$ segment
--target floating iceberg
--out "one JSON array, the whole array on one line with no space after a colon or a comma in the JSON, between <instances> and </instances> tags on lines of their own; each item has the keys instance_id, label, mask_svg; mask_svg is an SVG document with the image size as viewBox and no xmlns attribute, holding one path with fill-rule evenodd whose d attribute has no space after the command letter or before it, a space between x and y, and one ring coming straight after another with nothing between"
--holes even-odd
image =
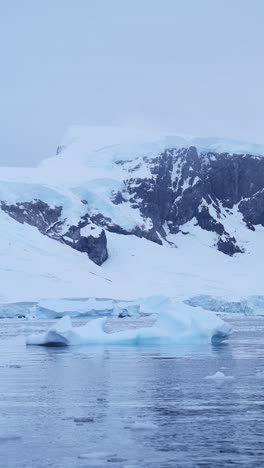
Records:
<instances>
[{"instance_id":1,"label":"floating iceberg","mask_svg":"<svg viewBox=\"0 0 264 468\"><path fill-rule=\"evenodd\" d=\"M157 430L158 428L159 427L155 424L149 421L142 421L138 420L140 421L135 421L130 425L126 428L137 431L142 431Z\"/></svg>"},{"instance_id":2,"label":"floating iceberg","mask_svg":"<svg viewBox=\"0 0 264 468\"><path fill-rule=\"evenodd\" d=\"M223 383L222 382L226 381L226 382L234 380L234 377L232 376L227 376L223 373L221 371L217 371L215 374L208 376L205 377L206 380L210 380Z\"/></svg>"},{"instance_id":3,"label":"floating iceberg","mask_svg":"<svg viewBox=\"0 0 264 468\"><path fill-rule=\"evenodd\" d=\"M65 346L72 345L93 345L98 344L102 345L123 344L139 345L154 344L197 343L208 343L216 341L222 341L230 335L231 331L231 326L212 313L198 308L194 308L181 302L175 303L168 300L163 302L162 306L163 310L158 315L153 326L153 320L141 328L136 328L115 332L109 333L105 331L107 321L107 317L99 318L90 321L83 326L73 327L70 317L65 316L43 333L29 336L27 339L27 345Z\"/></svg>"}]
</instances>

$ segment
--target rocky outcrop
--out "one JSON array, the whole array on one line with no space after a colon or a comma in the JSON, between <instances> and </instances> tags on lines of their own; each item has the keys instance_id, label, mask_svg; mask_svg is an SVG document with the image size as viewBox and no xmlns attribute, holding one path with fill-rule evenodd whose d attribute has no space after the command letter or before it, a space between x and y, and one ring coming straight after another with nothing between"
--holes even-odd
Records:
<instances>
[{"instance_id":1,"label":"rocky outcrop","mask_svg":"<svg viewBox=\"0 0 264 468\"><path fill-rule=\"evenodd\" d=\"M75 249L81 252L87 253L90 259L96 264L101 265L108 257L106 236L104 230L99 228L91 222L87 216L80 220L78 225L67 226L67 219L62 216L63 207L59 206L51 207L46 203L40 200L36 199L29 202L19 202L15 204L8 204L4 201L0 202L1 209L14 219L22 224L26 223L37 228L43 234L56 240L66 244ZM86 229L83 235L84 227Z\"/></svg>"},{"instance_id":2,"label":"rocky outcrop","mask_svg":"<svg viewBox=\"0 0 264 468\"><path fill-rule=\"evenodd\" d=\"M92 261L98 265L100 265L108 258L107 245L107 241L105 231L89 223L81 221L78 226L71 226L67 232L67 233L62 236L63 242L75 249L81 252L87 253L89 257ZM90 234L82 235L82 229L89 227ZM93 230L97 232L93 234Z\"/></svg>"},{"instance_id":3,"label":"rocky outcrop","mask_svg":"<svg viewBox=\"0 0 264 468\"><path fill-rule=\"evenodd\" d=\"M143 162L149 166L151 177L142 179L131 177L125 181L132 205L140 210L143 216L150 218L153 224L152 230L158 234L156 237L166 239L164 232L164 225L166 225L170 233L174 234L179 232L184 224L194 219L201 229L214 232L216 236L215 244L216 248L225 254L232 256L236 253L242 253L243 249L225 227L225 219L229 210L237 206L243 215L246 224L249 228L254 229L254 224L264 224L264 158L248 155L206 152L198 154L196 147L183 149L167 149L160 156ZM156 241L154 234L151 239ZM141 234L146 236L146 232Z\"/></svg>"},{"instance_id":4,"label":"rocky outcrop","mask_svg":"<svg viewBox=\"0 0 264 468\"><path fill-rule=\"evenodd\" d=\"M245 199L241 201L239 205L239 209L243 214L244 219L246 223L249 228L254 230L254 225L260 225L264 226L264 188L257 192L250 198Z\"/></svg>"},{"instance_id":5,"label":"rocky outcrop","mask_svg":"<svg viewBox=\"0 0 264 468\"><path fill-rule=\"evenodd\" d=\"M62 207L60 206L51 207L46 203L38 199L34 199L33 201L19 202L15 204L9 204L4 201L0 202L1 209L11 216L12 218L21 223L26 223L32 226L37 227L40 232L46 235L49 231L55 235L59 230L60 226L65 222L61 219L62 211Z\"/></svg>"}]
</instances>

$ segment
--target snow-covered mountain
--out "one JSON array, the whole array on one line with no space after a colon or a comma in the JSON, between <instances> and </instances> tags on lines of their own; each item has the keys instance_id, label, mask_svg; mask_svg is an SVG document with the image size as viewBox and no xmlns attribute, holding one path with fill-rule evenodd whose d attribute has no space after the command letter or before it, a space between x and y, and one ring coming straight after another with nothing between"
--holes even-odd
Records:
<instances>
[{"instance_id":1,"label":"snow-covered mountain","mask_svg":"<svg viewBox=\"0 0 264 468\"><path fill-rule=\"evenodd\" d=\"M246 295L261 295L263 290L261 276L263 262L264 214L264 147L219 139L194 138L115 128L72 127L58 148L55 156L45 160L38 168L0 168L0 218L1 228L0 259L0 301L26 301L49 297L107 297L127 299L154 294L185 297L207 295L235 298Z\"/></svg>"}]
</instances>

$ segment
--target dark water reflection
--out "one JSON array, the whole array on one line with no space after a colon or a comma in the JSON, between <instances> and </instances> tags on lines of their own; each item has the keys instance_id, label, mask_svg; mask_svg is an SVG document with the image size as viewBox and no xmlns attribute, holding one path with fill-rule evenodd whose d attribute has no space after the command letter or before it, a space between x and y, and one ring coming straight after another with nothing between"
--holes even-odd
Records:
<instances>
[{"instance_id":1,"label":"dark water reflection","mask_svg":"<svg viewBox=\"0 0 264 468\"><path fill-rule=\"evenodd\" d=\"M264 467L264 377L259 377L257 373L264 370L264 318L242 318L233 320L234 333L228 344L192 347L188 346L161 348L154 347L68 348L57 348L25 347L24 338L32 327L45 328L46 324L8 321L0 321L0 467L23 468L46 468L105 467L110 466L126 468L155 467ZM235 377L234 381L218 385L203 378L220 370Z\"/></svg>"}]
</instances>

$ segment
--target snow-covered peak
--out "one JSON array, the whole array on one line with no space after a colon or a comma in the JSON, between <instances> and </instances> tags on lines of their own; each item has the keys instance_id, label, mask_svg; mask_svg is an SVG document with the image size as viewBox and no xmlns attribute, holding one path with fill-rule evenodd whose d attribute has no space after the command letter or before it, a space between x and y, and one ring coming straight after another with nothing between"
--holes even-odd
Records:
<instances>
[{"instance_id":1,"label":"snow-covered peak","mask_svg":"<svg viewBox=\"0 0 264 468\"><path fill-rule=\"evenodd\" d=\"M170 132L158 132L150 130L111 126L72 126L66 133L59 146L56 155L44 160L32 175L41 183L72 187L93 180L111 179L122 183L124 174L119 162L142 163L143 158L154 158L167 149L181 149L196 146L198 153L211 152L238 154L264 155L264 145L254 144L216 138L204 138L182 135L177 135Z\"/></svg>"},{"instance_id":2,"label":"snow-covered peak","mask_svg":"<svg viewBox=\"0 0 264 468\"><path fill-rule=\"evenodd\" d=\"M64 137L59 147L64 157L68 157L73 149L78 147L83 150L80 152L87 155L94 152L101 153L107 152L113 157L123 154L124 159L129 155L126 153L132 153L135 157L145 152L156 151L161 151L167 148L183 148L195 146L199 152L226 152L231 154L236 153L241 154L264 155L264 145L245 142L229 139L210 137L197 137L189 135L181 135L171 132L148 130L141 128L110 126L80 126L76 125L69 128Z\"/></svg>"},{"instance_id":3,"label":"snow-covered peak","mask_svg":"<svg viewBox=\"0 0 264 468\"><path fill-rule=\"evenodd\" d=\"M198 153L214 152L236 154L250 154L256 156L264 156L264 145L242 142L220 138L207 138L184 135L178 135L171 132L159 132L149 129L128 127L106 126L81 126L76 125L69 128L58 147L57 154L44 160L37 168L1 168L0 180L8 182L35 183L55 187L74 187L92 180L112 179L121 184L125 175L121 166L117 163L121 161L133 164L141 162L143 158L153 158L167 149L179 149L193 146L197 148ZM147 168L141 167L141 178Z\"/></svg>"}]
</instances>

